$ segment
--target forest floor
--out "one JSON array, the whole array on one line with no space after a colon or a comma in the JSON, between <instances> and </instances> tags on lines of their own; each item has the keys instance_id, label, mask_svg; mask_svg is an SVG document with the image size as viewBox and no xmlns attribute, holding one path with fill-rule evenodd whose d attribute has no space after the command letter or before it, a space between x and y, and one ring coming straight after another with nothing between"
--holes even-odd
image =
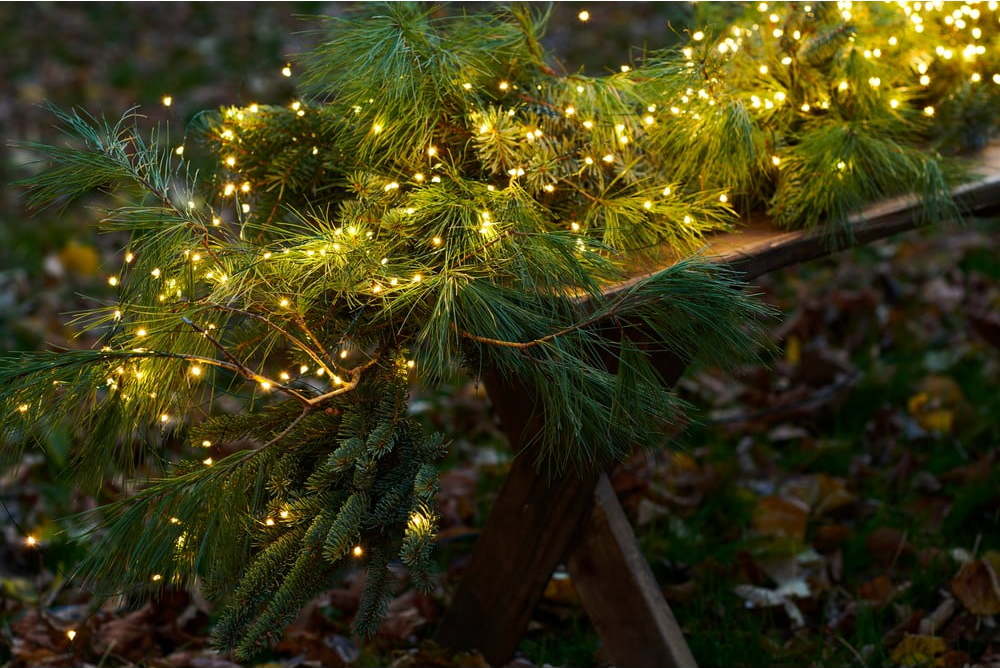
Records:
<instances>
[{"instance_id":1,"label":"forest floor","mask_svg":"<svg viewBox=\"0 0 1000 668\"><path fill-rule=\"evenodd\" d=\"M960 228L923 231L778 273L761 282L765 298L782 312L772 330L780 350L769 363L728 375L705 368L685 376L678 391L696 407L697 421L663 451L636 454L612 478L655 573L701 665L734 667L815 666L1000 666L1000 586L1000 392L1000 223L980 220ZM9 666L235 666L209 649L207 637L213 611L196 592L177 591L137 609L118 599L100 603L65 579L85 546L60 533L60 518L94 504L67 485L61 469L67 444L55 439L44 453L32 453L0 480L4 531L0 548L0 659ZM476 656L450 656L429 641L510 460L501 435L479 388L471 384L429 394L416 387L413 410L455 442L440 498L442 520L437 591L428 597L402 587L377 638L362 645L350 636L349 625L361 584L356 573L312 603L261 666L484 666ZM577 601L570 577L561 571L553 579L520 647L519 667L547 664L578 667L601 665L600 643ZM40 543L24 542L29 529Z\"/></svg>"},{"instance_id":2,"label":"forest floor","mask_svg":"<svg viewBox=\"0 0 1000 668\"><path fill-rule=\"evenodd\" d=\"M770 324L777 350L767 363L726 375L712 369L692 369L678 390L695 408L696 421L661 451L635 454L612 478L651 565L702 667L1000 667L1000 222L975 220L963 226L922 231L776 273L759 282L764 296L782 314ZM171 114L182 120L198 109L236 99L277 99L291 90L279 73L283 54L297 49L290 11L264 2L252 12L201 5L134 7L98 4L95 8L0 7L0 21L17 40L0 64L0 79L13 85L0 99L0 121L8 135L28 140L52 137L48 123L32 104L46 98L117 112L141 101L156 119L171 117L156 102L168 91L178 100ZM57 435L0 475L0 664L9 668L97 666L233 668L207 644L213 610L197 592L177 591L137 608L118 598L101 602L67 578L88 544L72 539L70 516L96 503L71 485L64 472L69 438ZM477 655L451 655L429 642L511 459L482 390L472 383L431 393L414 388L413 411L455 443L442 484L438 589L427 597L402 587L377 638L362 644L348 632L361 583L356 573L314 601L258 666L486 666ZM81 294L101 294L101 260L113 256L115 241L88 233L84 216L52 213L30 222L6 187L0 205L0 348L7 350L70 342L66 314L87 304ZM569 576L561 571L555 575L519 649L518 668L548 665L581 668L603 664L599 641L578 602ZM4 184L15 178L21 156L12 151L0 161ZM100 41L86 38L100 25L121 28ZM167 54L170 71L142 68ZM50 35L77 36L53 46ZM216 86L228 78L245 86Z\"/></svg>"}]
</instances>

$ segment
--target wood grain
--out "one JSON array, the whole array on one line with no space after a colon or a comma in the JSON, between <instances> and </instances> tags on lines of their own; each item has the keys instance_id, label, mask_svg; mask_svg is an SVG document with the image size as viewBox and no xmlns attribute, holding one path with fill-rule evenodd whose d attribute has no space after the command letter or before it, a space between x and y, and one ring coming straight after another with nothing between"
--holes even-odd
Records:
<instances>
[{"instance_id":1,"label":"wood grain","mask_svg":"<svg viewBox=\"0 0 1000 668\"><path fill-rule=\"evenodd\" d=\"M646 560L641 551L631 526L606 475L602 475L597 484L592 509L583 530L568 559L568 566L573 584L603 642L603 653L619 668L697 668L697 664Z\"/></svg>"}]
</instances>

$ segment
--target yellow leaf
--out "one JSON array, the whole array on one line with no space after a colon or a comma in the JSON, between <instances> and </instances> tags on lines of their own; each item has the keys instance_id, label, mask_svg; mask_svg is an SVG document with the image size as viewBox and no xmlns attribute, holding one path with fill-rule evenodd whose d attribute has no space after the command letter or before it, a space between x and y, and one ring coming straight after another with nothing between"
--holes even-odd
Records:
<instances>
[{"instance_id":1,"label":"yellow leaf","mask_svg":"<svg viewBox=\"0 0 1000 668\"><path fill-rule=\"evenodd\" d=\"M929 399L928 393L921 392L911 397L908 401L908 410L911 415L917 415Z\"/></svg>"},{"instance_id":2,"label":"yellow leaf","mask_svg":"<svg viewBox=\"0 0 1000 668\"><path fill-rule=\"evenodd\" d=\"M894 649L891 655L891 659L895 664L908 668L918 668L924 666L933 666L936 656L947 652L947 647L945 642L941 637L907 634L901 642Z\"/></svg>"},{"instance_id":3,"label":"yellow leaf","mask_svg":"<svg viewBox=\"0 0 1000 668\"><path fill-rule=\"evenodd\" d=\"M787 363L794 366L799 364L801 357L801 341L797 336L793 335L788 337L785 350L785 358Z\"/></svg>"},{"instance_id":4,"label":"yellow leaf","mask_svg":"<svg viewBox=\"0 0 1000 668\"><path fill-rule=\"evenodd\" d=\"M63 266L70 272L80 276L92 276L97 273L99 266L99 258L95 248L71 240L59 253L59 259Z\"/></svg>"},{"instance_id":5,"label":"yellow leaf","mask_svg":"<svg viewBox=\"0 0 1000 668\"><path fill-rule=\"evenodd\" d=\"M954 413L949 410L934 410L922 414L918 417L918 421L925 430L943 433L949 433L952 429L954 418Z\"/></svg>"}]
</instances>

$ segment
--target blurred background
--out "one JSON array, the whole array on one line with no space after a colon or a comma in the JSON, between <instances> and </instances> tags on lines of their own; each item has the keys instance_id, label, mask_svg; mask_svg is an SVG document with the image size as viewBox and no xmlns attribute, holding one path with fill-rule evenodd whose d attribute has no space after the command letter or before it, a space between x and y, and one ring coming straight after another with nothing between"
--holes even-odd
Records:
<instances>
[{"instance_id":1,"label":"blurred background","mask_svg":"<svg viewBox=\"0 0 1000 668\"><path fill-rule=\"evenodd\" d=\"M1000 638L986 619L1000 612L1000 475L996 460L1000 443L1000 259L997 222L981 220L919 232L774 274L760 283L764 295L783 315L772 324L780 353L768 364L731 376L700 368L683 379L679 391L697 407L697 420L669 451L638 455L616 473L615 482L657 576L702 666L1000 665ZM151 124L166 123L177 139L197 112L228 104L285 103L294 97L296 57L318 39L311 16L348 12L350 3L0 3L0 129L0 349L9 350L84 344L67 325L72 313L108 295L104 278L123 240L94 232L94 199L63 210L25 211L16 180L30 174L32 155L11 142L59 142L46 102L114 117L137 105ZM125 665L231 667L206 646L211 609L196 592L178 591L136 610L120 600L98 601L66 580L82 550L71 515L103 501L79 494L63 475L70 437L57 435L0 475L0 666ZM508 464L509 455L481 391L472 383L431 393L416 387L413 409L456 443L443 482L439 589L432 597L401 589L383 630L373 642L360 646L347 631L360 587L354 576L310 606L265 665L483 665L474 657L451 657L427 643ZM557 3L546 40L569 72L614 70L642 51L670 46L696 19L691 3ZM521 649L523 665L601 666L600 646L564 572L553 580Z\"/></svg>"}]
</instances>

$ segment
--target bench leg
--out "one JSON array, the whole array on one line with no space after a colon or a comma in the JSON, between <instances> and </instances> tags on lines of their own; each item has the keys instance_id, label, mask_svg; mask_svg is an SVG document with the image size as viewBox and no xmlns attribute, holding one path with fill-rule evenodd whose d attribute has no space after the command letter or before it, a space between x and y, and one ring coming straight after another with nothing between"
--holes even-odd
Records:
<instances>
[{"instance_id":1,"label":"bench leg","mask_svg":"<svg viewBox=\"0 0 1000 668\"><path fill-rule=\"evenodd\" d=\"M606 658L618 668L696 668L696 662L639 546L631 526L606 475L602 475L597 484L591 513L581 528L578 539L570 552L568 566L573 584L602 640Z\"/></svg>"},{"instance_id":2,"label":"bench leg","mask_svg":"<svg viewBox=\"0 0 1000 668\"><path fill-rule=\"evenodd\" d=\"M557 565L567 561L585 608L600 634L610 659L620 668L695 668L694 660L639 548L630 526L605 475L596 472L588 476L574 471L554 480L537 471L528 446L540 429L540 419L525 387L487 371L485 383L514 451L519 452L473 550L466 571L438 628L435 639L444 646L462 650L478 649L493 666L502 666L511 658ZM666 382L674 384L685 364L672 355L655 355L655 359Z\"/></svg>"},{"instance_id":3,"label":"bench leg","mask_svg":"<svg viewBox=\"0 0 1000 668\"><path fill-rule=\"evenodd\" d=\"M577 528L589 513L596 476L585 480L575 475L554 482L537 472L529 456L516 458L483 530L475 545L466 571L438 628L436 640L443 645L460 650L479 650L491 665L502 666L510 659L527 627L552 573L567 553Z\"/></svg>"}]
</instances>

